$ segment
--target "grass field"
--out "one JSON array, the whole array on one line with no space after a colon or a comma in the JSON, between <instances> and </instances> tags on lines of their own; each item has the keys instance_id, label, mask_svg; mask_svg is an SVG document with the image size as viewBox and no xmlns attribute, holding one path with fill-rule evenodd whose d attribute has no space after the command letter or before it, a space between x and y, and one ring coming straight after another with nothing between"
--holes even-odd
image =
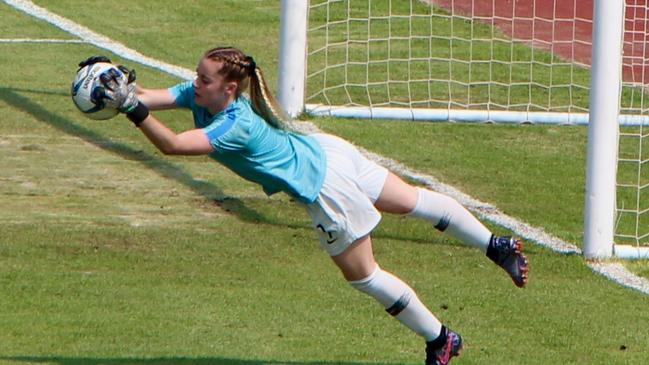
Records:
<instances>
[{"instance_id":1,"label":"grass field","mask_svg":"<svg viewBox=\"0 0 649 365\"><path fill-rule=\"evenodd\" d=\"M204 157L169 157L159 154L123 116L107 122L88 121L74 109L68 94L77 61L103 51L89 44L0 43L0 162L0 364L109 365L278 365L390 365L423 363L423 342L383 312L379 305L349 287L317 244L306 214L285 195L268 198L259 190ZM532 263L532 281L527 289L517 290L502 272L476 251L434 231L427 223L387 215L375 234L376 256L383 267L406 279L444 322L464 335L468 347L453 364L644 364L649 356L649 296L621 287L590 270L579 255L561 255L531 243L526 247ZM481 200L496 204L501 210L573 243L581 242L586 139L587 129L574 126L423 124L315 119L317 126L444 181ZM202 51L215 45L233 44L254 55L274 86L276 78L279 1L190 1L182 7L154 0L99 2L51 0L34 2L156 59L193 69ZM0 38L72 38L68 34L0 3ZM141 84L163 88L179 80L164 73L108 55L137 69ZM178 131L192 123L186 112L170 111L155 114ZM649 278L647 263L627 264L636 272Z\"/></svg>"}]
</instances>

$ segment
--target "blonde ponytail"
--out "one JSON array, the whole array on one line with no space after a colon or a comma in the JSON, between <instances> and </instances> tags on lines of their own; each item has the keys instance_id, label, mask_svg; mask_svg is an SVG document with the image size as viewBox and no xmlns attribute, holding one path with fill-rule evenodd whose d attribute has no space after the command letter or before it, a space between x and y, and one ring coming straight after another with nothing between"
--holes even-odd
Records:
<instances>
[{"instance_id":1,"label":"blonde ponytail","mask_svg":"<svg viewBox=\"0 0 649 365\"><path fill-rule=\"evenodd\" d=\"M249 87L252 107L256 113L269 123L273 127L281 129L287 129L287 124L285 115L281 112L275 99L268 89L262 70L254 65L254 60L253 63L254 69L251 74L251 81Z\"/></svg>"}]
</instances>

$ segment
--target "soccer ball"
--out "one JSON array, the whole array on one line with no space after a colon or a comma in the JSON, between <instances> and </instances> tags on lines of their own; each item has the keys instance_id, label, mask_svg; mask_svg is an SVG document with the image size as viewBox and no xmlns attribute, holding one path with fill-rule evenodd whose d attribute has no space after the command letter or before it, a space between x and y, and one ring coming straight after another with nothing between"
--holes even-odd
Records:
<instances>
[{"instance_id":1,"label":"soccer ball","mask_svg":"<svg viewBox=\"0 0 649 365\"><path fill-rule=\"evenodd\" d=\"M71 91L72 100L77 108L89 118L97 120L104 120L112 118L120 112L116 108L106 105L103 98L105 89L99 76L111 70L117 71L117 75L122 78L122 81L126 82L127 78L120 69L109 63L99 62L83 67L78 71L72 84Z\"/></svg>"}]
</instances>

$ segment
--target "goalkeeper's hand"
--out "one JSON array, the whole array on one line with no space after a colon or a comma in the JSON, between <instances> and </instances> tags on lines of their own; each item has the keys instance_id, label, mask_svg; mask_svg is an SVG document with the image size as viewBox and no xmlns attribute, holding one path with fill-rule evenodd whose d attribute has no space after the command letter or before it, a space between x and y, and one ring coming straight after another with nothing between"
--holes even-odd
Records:
<instances>
[{"instance_id":1,"label":"goalkeeper's hand","mask_svg":"<svg viewBox=\"0 0 649 365\"><path fill-rule=\"evenodd\" d=\"M149 115L149 110L147 106L139 102L136 92L136 75L135 71L122 65L116 65L117 69L111 69L103 74L99 77L104 89L103 99L106 105L115 108L126 115L138 128ZM92 57L81 63L85 65L100 62L110 62L106 57Z\"/></svg>"},{"instance_id":2,"label":"goalkeeper's hand","mask_svg":"<svg viewBox=\"0 0 649 365\"><path fill-rule=\"evenodd\" d=\"M126 81L117 70L113 69L100 75L100 79L105 89L105 94L104 98L107 105L111 106L126 114L131 113L138 106L139 102L136 93L136 75L134 70L131 70L119 64L117 67L126 77Z\"/></svg>"},{"instance_id":3,"label":"goalkeeper's hand","mask_svg":"<svg viewBox=\"0 0 649 365\"><path fill-rule=\"evenodd\" d=\"M122 65L115 65L126 77L127 81L125 83L117 70L112 69L100 75L100 79L105 89L104 98L107 105L115 108L124 113L128 113L136 108L138 101L135 93L136 83L135 85L136 75L135 70L131 70ZM78 64L79 69L97 63L113 63L108 57L101 55L93 55L82 61Z\"/></svg>"}]
</instances>

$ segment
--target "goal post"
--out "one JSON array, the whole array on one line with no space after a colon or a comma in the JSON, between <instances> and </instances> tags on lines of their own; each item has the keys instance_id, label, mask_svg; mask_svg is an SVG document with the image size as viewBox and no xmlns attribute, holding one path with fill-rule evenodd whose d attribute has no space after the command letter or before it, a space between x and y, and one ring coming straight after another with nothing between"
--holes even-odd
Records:
<instances>
[{"instance_id":1,"label":"goal post","mask_svg":"<svg viewBox=\"0 0 649 365\"><path fill-rule=\"evenodd\" d=\"M308 0L281 0L280 26L279 67L278 91L277 98L285 113L291 117L295 117L304 111L304 102L306 59L307 36Z\"/></svg>"},{"instance_id":2,"label":"goal post","mask_svg":"<svg viewBox=\"0 0 649 365\"><path fill-rule=\"evenodd\" d=\"M593 6L593 36L589 114L584 224L584 236L583 253L587 259L604 259L614 257L629 259L649 259L649 153L647 141L648 135L644 129L645 123L639 123L637 127L630 128L619 122L618 118L623 111L644 116L648 111L645 105L648 57L644 44L649 34L648 21L648 3L622 0L595 0ZM637 93L637 97L627 95Z\"/></svg>"},{"instance_id":3,"label":"goal post","mask_svg":"<svg viewBox=\"0 0 649 365\"><path fill-rule=\"evenodd\" d=\"M595 0L593 14L593 37L589 118L588 133L586 188L585 199L584 240L583 253L585 257L591 259L612 257L613 253L615 213L617 157L619 135L617 119L620 107L622 38L624 15L624 0Z\"/></svg>"},{"instance_id":4,"label":"goal post","mask_svg":"<svg viewBox=\"0 0 649 365\"><path fill-rule=\"evenodd\" d=\"M617 233L617 239L632 238L638 243L645 238L639 230L643 214L641 210L647 198L642 199L643 186L642 175L643 160L640 153L637 159L627 160L618 158L620 135L620 124L616 118L620 115L622 84L622 62L625 15L625 0L595 0L593 15L593 37L587 159L587 168L584 219L584 236L583 255L589 259L599 259L612 257L629 258L649 258L649 247L638 245L616 244L616 219L632 214L635 221L634 234ZM618 167L630 162L639 166L636 184L624 184L619 180ZM616 205L618 191L623 203L625 192L629 188L636 190L636 209ZM642 139L643 133L636 134ZM627 137L635 133L625 133Z\"/></svg>"},{"instance_id":5,"label":"goal post","mask_svg":"<svg viewBox=\"0 0 649 365\"><path fill-rule=\"evenodd\" d=\"M351 118L378 118L423 121L443 121L588 125L589 136L584 223L584 254L587 258L626 257L649 257L649 132L649 100L646 86L649 82L649 6L646 1L616 0L282 0L278 90L278 101L289 116L294 117L302 113Z\"/></svg>"}]
</instances>

